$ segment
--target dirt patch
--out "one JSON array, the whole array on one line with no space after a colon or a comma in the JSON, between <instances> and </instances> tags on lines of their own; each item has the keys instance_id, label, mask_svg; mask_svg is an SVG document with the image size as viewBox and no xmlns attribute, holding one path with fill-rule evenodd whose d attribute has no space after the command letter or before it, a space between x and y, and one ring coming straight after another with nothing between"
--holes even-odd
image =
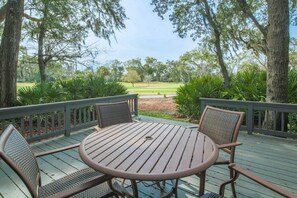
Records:
<instances>
[{"instance_id":1,"label":"dirt patch","mask_svg":"<svg viewBox=\"0 0 297 198\"><path fill-rule=\"evenodd\" d=\"M138 99L138 106L139 110L155 112L160 112L174 114L176 113L176 105L174 102L173 98L148 98L150 99L145 98L142 98Z\"/></svg>"}]
</instances>

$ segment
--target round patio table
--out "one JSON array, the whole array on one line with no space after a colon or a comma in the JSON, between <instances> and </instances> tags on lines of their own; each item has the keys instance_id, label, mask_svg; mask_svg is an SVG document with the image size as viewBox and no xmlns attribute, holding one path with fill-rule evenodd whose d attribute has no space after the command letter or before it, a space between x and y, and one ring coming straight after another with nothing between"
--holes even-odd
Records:
<instances>
[{"instance_id":1,"label":"round patio table","mask_svg":"<svg viewBox=\"0 0 297 198\"><path fill-rule=\"evenodd\" d=\"M101 129L87 136L81 143L79 152L82 159L85 163L94 169L105 174L117 177L131 180L134 197L138 197L137 192L137 186L134 180L151 181L160 181L176 179L199 173L204 174L203 180L205 177L205 171L218 159L218 149L215 143L206 135L196 130L170 124L156 123L132 122L115 125ZM202 190L200 186L199 194L204 194L204 185Z\"/></svg>"}]
</instances>

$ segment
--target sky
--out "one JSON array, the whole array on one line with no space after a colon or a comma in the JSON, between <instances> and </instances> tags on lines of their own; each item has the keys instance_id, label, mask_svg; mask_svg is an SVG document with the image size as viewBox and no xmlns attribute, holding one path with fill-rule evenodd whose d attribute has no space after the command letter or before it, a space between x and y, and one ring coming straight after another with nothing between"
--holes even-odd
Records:
<instances>
[{"instance_id":1,"label":"sky","mask_svg":"<svg viewBox=\"0 0 297 198\"><path fill-rule=\"evenodd\" d=\"M197 42L195 42L189 37L183 39L179 37L177 33L173 33L173 26L169 20L168 17L163 20L153 11L154 6L150 5L150 0L121 0L122 4L125 9L128 18L125 22L126 28L116 32L116 39L118 40L111 39L111 45L101 39L99 43L96 42L94 37L91 37L89 42L98 44L103 51L97 56L96 61L100 63L105 63L115 59L122 61L124 61L140 57L143 62L146 57L153 57L160 61L165 62L168 60L176 60L184 53L192 50L198 46ZM290 26L290 36L297 37L297 27Z\"/></svg>"},{"instance_id":2,"label":"sky","mask_svg":"<svg viewBox=\"0 0 297 198\"><path fill-rule=\"evenodd\" d=\"M121 30L116 32L116 37L117 41L111 38L111 46L109 46L107 42L98 44L104 48L104 53L102 53L97 57L97 61L102 62L117 59L121 61L124 61L135 58L141 58L143 62L146 57L153 57L163 62L167 60L176 60L184 53L192 50L197 47L197 41L196 43L190 38L183 39L179 38L177 33L173 33L173 26L168 18L163 20L156 13L152 12L154 7L150 5L150 1L146 0L123 0L122 4L125 9L128 19L125 21L126 29Z\"/></svg>"}]
</instances>

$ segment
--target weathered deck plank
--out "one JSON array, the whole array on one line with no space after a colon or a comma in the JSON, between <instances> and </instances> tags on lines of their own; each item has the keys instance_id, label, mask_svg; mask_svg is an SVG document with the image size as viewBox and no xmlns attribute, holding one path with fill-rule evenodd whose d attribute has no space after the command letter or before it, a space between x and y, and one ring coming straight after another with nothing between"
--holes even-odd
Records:
<instances>
[{"instance_id":1,"label":"weathered deck plank","mask_svg":"<svg viewBox=\"0 0 297 198\"><path fill-rule=\"evenodd\" d=\"M236 154L236 163L275 184L296 194L297 194L297 141L271 137L260 135L248 135L242 131L239 136L239 141L243 142L243 145L238 147ZM73 149L49 156L42 157L37 160L40 166L43 184L47 184L53 180L62 177L75 171L87 167L81 160L77 149ZM0 197L27 197L29 194L19 178L0 160L0 175L1 181L0 190ZM89 134L93 132L93 128L73 134L69 137L61 137L44 141L38 143L32 144L32 149L36 152L40 152L78 143ZM268 190L245 178L241 178L237 181L236 188L239 198L263 197L267 198L280 196ZM213 166L207 171L206 192L213 191L218 192L220 184L227 179L229 173L226 166ZM178 193L180 198L189 197L197 197L199 180L196 176L192 176L180 179ZM140 183L141 197L156 197L159 192L153 185L148 189ZM232 198L230 188L231 187L227 186L225 195Z\"/></svg>"}]
</instances>

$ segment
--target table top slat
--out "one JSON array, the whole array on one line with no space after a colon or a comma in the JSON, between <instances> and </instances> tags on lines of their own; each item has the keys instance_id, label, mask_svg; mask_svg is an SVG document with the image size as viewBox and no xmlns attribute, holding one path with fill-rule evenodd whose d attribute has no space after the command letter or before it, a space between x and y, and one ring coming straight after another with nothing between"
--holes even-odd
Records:
<instances>
[{"instance_id":1,"label":"table top slat","mask_svg":"<svg viewBox=\"0 0 297 198\"><path fill-rule=\"evenodd\" d=\"M169 160L171 159L172 155L172 151L177 147L178 143L181 138L183 134L184 133L178 133L178 131L180 127L178 127L176 132L175 133L174 139L172 140L164 152L161 159L160 159L150 172L151 173L156 174L163 173L167 165Z\"/></svg>"},{"instance_id":2,"label":"table top slat","mask_svg":"<svg viewBox=\"0 0 297 198\"><path fill-rule=\"evenodd\" d=\"M166 168L165 169L166 172L173 172L177 170L178 166L179 165L182 158L183 153L188 141L189 141L190 133L190 131L185 129L186 128L180 128L179 132L184 134L183 135L180 140L173 153L171 158L168 163Z\"/></svg>"},{"instance_id":3,"label":"table top slat","mask_svg":"<svg viewBox=\"0 0 297 198\"><path fill-rule=\"evenodd\" d=\"M197 140L195 146L195 148L192 161L191 167L193 167L197 165L197 164L201 164L203 161L204 146L205 140L205 135L203 133L199 132L198 133Z\"/></svg>"},{"instance_id":4,"label":"table top slat","mask_svg":"<svg viewBox=\"0 0 297 198\"><path fill-rule=\"evenodd\" d=\"M191 168L191 163L192 161L195 148L195 144L197 140L198 132L187 129L190 130L190 137L185 149L184 153L186 154L182 155L182 159L180 160L184 163L180 163L178 167L178 170L184 170L190 168Z\"/></svg>"}]
</instances>

